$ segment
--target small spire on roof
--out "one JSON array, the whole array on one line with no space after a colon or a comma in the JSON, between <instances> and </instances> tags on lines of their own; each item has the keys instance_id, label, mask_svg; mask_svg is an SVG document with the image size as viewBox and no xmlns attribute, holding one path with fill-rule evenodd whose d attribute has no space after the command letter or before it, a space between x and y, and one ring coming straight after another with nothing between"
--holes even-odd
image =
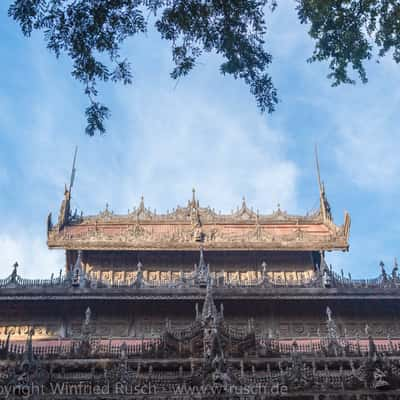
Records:
<instances>
[{"instance_id":1,"label":"small spire on roof","mask_svg":"<svg viewBox=\"0 0 400 400\"><path fill-rule=\"evenodd\" d=\"M195 188L192 188L192 207L195 207L196 205L196 192Z\"/></svg>"},{"instance_id":2,"label":"small spire on roof","mask_svg":"<svg viewBox=\"0 0 400 400\"><path fill-rule=\"evenodd\" d=\"M145 208L144 199L144 198L143 194L141 197L139 208L142 212Z\"/></svg>"}]
</instances>

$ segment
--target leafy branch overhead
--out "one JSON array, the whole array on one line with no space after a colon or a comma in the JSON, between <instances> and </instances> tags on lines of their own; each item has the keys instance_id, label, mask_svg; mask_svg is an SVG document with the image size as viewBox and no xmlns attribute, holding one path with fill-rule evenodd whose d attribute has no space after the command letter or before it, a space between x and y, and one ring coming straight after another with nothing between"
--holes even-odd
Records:
<instances>
[{"instance_id":1,"label":"leafy branch overhead","mask_svg":"<svg viewBox=\"0 0 400 400\"><path fill-rule=\"evenodd\" d=\"M245 81L262 112L273 112L278 101L277 92L267 71L273 57L265 49L266 19L267 11L275 9L277 0L14 0L9 9L9 15L20 24L23 34L28 36L35 30L43 31L47 46L58 57L65 52L73 61L72 76L82 82L90 103L86 110L87 124L86 133L92 136L97 133L105 133L104 124L110 113L108 108L97 100L97 83L110 81L131 84L132 80L131 64L121 55L120 47L128 38L146 31L151 20L163 38L171 42L174 65L171 75L174 80L189 73L203 52L216 52L224 59L219 71ZM374 48L380 57L391 51L395 61L400 63L400 4L398 0L293 0L301 23L310 25L309 34L315 41L315 49L308 61L328 61L330 69L329 77L334 85L356 82L351 70L355 71L363 83L367 81L364 61L372 58Z\"/></svg>"}]
</instances>

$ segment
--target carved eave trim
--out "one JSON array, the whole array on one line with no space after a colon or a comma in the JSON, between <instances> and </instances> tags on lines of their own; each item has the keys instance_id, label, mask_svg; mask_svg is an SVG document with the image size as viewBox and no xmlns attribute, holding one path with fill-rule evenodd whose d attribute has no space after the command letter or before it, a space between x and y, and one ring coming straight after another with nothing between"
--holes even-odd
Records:
<instances>
[{"instance_id":1,"label":"carved eave trim","mask_svg":"<svg viewBox=\"0 0 400 400\"><path fill-rule=\"evenodd\" d=\"M53 240L49 239L47 242L48 247L52 249L81 250L120 250L143 251L156 251L160 250L171 251L197 251L199 247L199 242L181 244L179 243L135 243L101 242L77 242L66 240ZM339 241L333 242L322 242L317 244L303 243L299 243L295 245L291 245L283 243L251 243L247 242L237 243L223 243L213 244L207 243L207 250L224 251L242 251L240 250L257 251L267 250L270 251L325 251L348 251L349 245L345 240Z\"/></svg>"},{"instance_id":2,"label":"carved eave trim","mask_svg":"<svg viewBox=\"0 0 400 400\"><path fill-rule=\"evenodd\" d=\"M245 222L237 223L203 224L202 229L202 237L199 241L191 224L178 222L168 223L141 222L136 224L128 223L119 223L77 224L66 227L60 232L54 229L48 233L48 248L115 250L196 250L202 244L209 249L222 250L339 250L347 251L349 247L348 240L350 221L346 216L345 224L339 227L331 223L327 224L317 223L299 224L291 224L284 221L272 224L250 224Z\"/></svg>"}]
</instances>

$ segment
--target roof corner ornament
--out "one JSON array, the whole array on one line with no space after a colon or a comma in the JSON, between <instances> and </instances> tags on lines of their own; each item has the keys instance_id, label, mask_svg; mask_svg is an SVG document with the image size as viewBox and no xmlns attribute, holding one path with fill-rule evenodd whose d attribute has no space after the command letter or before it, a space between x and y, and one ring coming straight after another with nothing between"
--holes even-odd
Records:
<instances>
[{"instance_id":1,"label":"roof corner ornament","mask_svg":"<svg viewBox=\"0 0 400 400\"><path fill-rule=\"evenodd\" d=\"M320 211L324 222L325 221L332 221L332 219L331 208L326 195L324 183L321 179L320 172L320 168L318 154L318 149L316 144L315 147L315 151L316 165L318 182L320 198Z\"/></svg>"},{"instance_id":2,"label":"roof corner ornament","mask_svg":"<svg viewBox=\"0 0 400 400\"><path fill-rule=\"evenodd\" d=\"M49 233L53 228L52 218L52 214L51 211L48 215L47 220L47 235L49 235Z\"/></svg>"},{"instance_id":3,"label":"roof corner ornament","mask_svg":"<svg viewBox=\"0 0 400 400\"><path fill-rule=\"evenodd\" d=\"M351 223L351 219L350 215L346 210L345 213L344 220L343 231L346 241L348 241L349 237Z\"/></svg>"},{"instance_id":4,"label":"roof corner ornament","mask_svg":"<svg viewBox=\"0 0 400 400\"><path fill-rule=\"evenodd\" d=\"M71 209L70 207L71 193L75 178L76 172L76 160L78 148L76 145L75 149L72 167L69 186L65 185L64 194L64 198L61 205L59 214L58 223L58 230L60 231L69 221L71 217Z\"/></svg>"},{"instance_id":5,"label":"roof corner ornament","mask_svg":"<svg viewBox=\"0 0 400 400\"><path fill-rule=\"evenodd\" d=\"M16 284L17 282L18 272L17 274L17 269L19 265L18 262L15 262L13 265L13 270L10 277L11 278L10 283Z\"/></svg>"}]
</instances>

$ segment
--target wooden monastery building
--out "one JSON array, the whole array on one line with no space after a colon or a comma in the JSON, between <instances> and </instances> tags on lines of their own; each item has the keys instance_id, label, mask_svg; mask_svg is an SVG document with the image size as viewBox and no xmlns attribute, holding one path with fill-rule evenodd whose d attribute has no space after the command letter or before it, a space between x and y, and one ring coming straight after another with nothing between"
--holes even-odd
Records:
<instances>
[{"instance_id":1,"label":"wooden monastery building","mask_svg":"<svg viewBox=\"0 0 400 400\"><path fill-rule=\"evenodd\" d=\"M57 221L53 222L50 214L47 222L48 248L66 250L66 269L50 279L27 280L19 275L16 264L10 276L0 281L0 398L67 399L286 399L339 400L400 399L400 284L396 262L387 272L382 262L378 279L357 279L333 272L324 259L327 251L348 251L349 245L350 216L346 212L342 226L334 223L324 187L320 182L319 189L320 203L318 210L305 216L291 215L279 208L268 216L250 210L244 199L240 208L230 214L220 214L208 207L201 207L194 191L187 205L161 215L146 208L143 198L137 208L125 215L116 215L107 208L98 215L84 216L71 211L71 185L66 189Z\"/></svg>"}]
</instances>

